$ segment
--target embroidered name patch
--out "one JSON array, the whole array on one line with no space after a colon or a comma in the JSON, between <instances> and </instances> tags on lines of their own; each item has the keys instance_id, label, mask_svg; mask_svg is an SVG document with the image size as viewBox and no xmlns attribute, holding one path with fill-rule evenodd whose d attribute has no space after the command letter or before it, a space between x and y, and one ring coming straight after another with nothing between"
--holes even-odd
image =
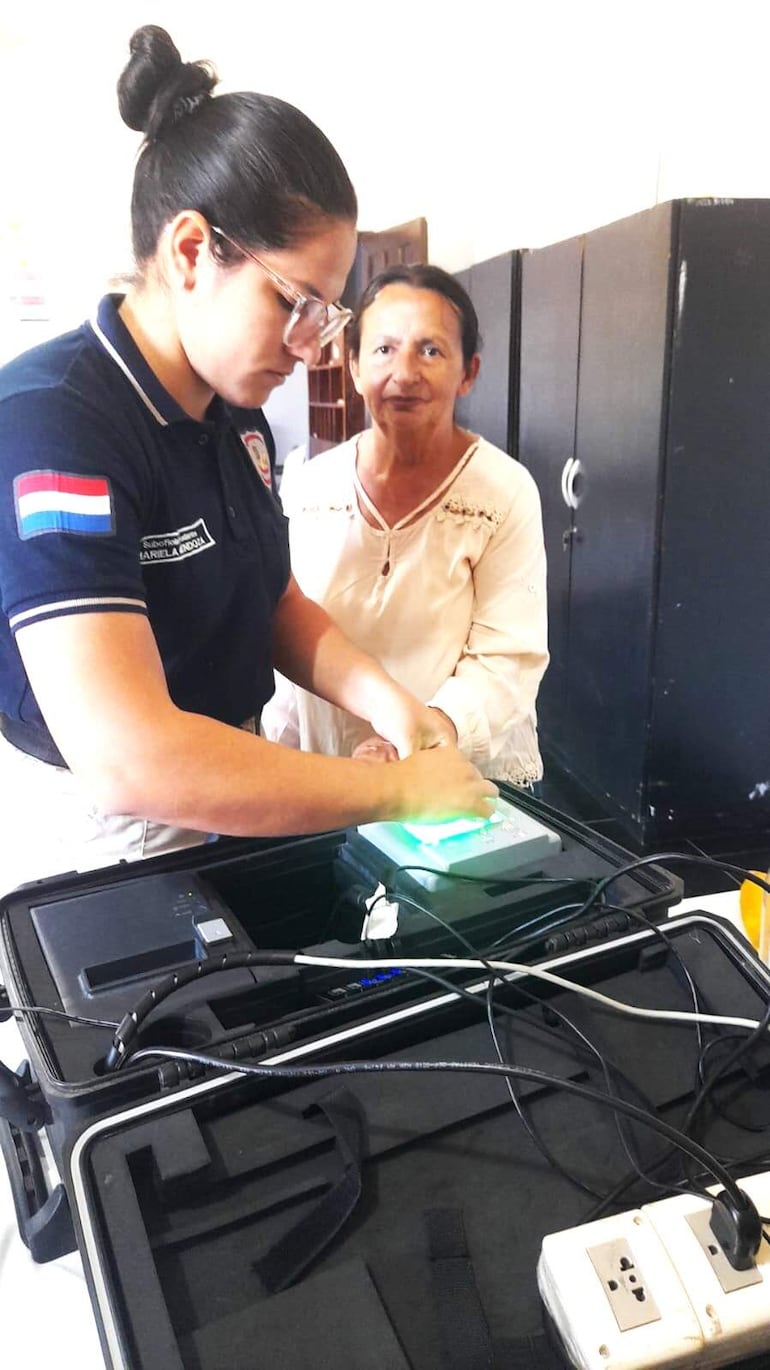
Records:
<instances>
[{"instance_id":1,"label":"embroidered name patch","mask_svg":"<svg viewBox=\"0 0 770 1370\"><path fill-rule=\"evenodd\" d=\"M140 564L152 564L162 562L176 562L204 551L214 546L215 542L202 518L194 523L171 532L146 535L141 539Z\"/></svg>"},{"instance_id":2,"label":"embroidered name patch","mask_svg":"<svg viewBox=\"0 0 770 1370\"><path fill-rule=\"evenodd\" d=\"M266 442L262 433L256 430L242 433L241 438L252 462L263 482L269 489L272 485L272 477L269 454Z\"/></svg>"},{"instance_id":3,"label":"embroidered name patch","mask_svg":"<svg viewBox=\"0 0 770 1370\"><path fill-rule=\"evenodd\" d=\"M24 540L48 533L59 532L91 536L110 535L114 533L114 519L111 492L108 479L100 477L89 478L62 472L48 470L28 472L14 478L14 496L17 526L20 538Z\"/></svg>"}]
</instances>

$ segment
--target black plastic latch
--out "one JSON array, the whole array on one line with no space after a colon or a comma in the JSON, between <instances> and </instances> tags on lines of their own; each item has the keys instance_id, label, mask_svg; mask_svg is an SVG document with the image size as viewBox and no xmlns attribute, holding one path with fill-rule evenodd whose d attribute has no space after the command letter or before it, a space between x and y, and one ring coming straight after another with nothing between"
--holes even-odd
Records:
<instances>
[{"instance_id":1,"label":"black plastic latch","mask_svg":"<svg viewBox=\"0 0 770 1370\"><path fill-rule=\"evenodd\" d=\"M35 1132L47 1121L47 1112L44 1100L32 1078L28 1063L24 1062L17 1072L13 1072L0 1061L0 1118L5 1119L10 1125L23 1132Z\"/></svg>"},{"instance_id":2,"label":"black plastic latch","mask_svg":"<svg viewBox=\"0 0 770 1370\"><path fill-rule=\"evenodd\" d=\"M13 1011L7 989L0 983L0 1024L8 1021L13 1015Z\"/></svg>"}]
</instances>

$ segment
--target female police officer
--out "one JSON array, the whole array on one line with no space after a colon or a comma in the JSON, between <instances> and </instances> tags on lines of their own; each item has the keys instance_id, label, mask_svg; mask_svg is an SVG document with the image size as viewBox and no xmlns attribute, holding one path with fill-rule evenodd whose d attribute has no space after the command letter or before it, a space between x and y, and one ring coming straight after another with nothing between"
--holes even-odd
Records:
<instances>
[{"instance_id":1,"label":"female police officer","mask_svg":"<svg viewBox=\"0 0 770 1370\"><path fill-rule=\"evenodd\" d=\"M312 360L348 317L336 303L354 254L356 201L345 168L324 135L297 109L253 92L212 96L217 77L206 63L185 64L165 31L148 25L136 32L118 90L122 118L145 135L135 174L131 216L138 276L125 296L103 299L94 322L16 359L0 374L0 704L3 843L0 887L63 869L82 869L201 841L209 831L237 835L301 833L377 818L488 813L495 790L447 741L441 715L422 706L343 636L321 609L303 596L290 574L284 521L270 486L269 432L258 407L300 359ZM273 662L292 679L365 719L396 747L401 760L384 766L295 753L254 736L254 722L273 690Z\"/></svg>"}]
</instances>

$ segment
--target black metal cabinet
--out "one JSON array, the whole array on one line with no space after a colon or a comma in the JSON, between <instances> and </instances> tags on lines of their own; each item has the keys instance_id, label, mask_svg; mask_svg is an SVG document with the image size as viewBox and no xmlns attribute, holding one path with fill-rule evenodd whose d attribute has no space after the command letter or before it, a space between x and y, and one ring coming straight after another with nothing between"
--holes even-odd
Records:
<instances>
[{"instance_id":1,"label":"black metal cabinet","mask_svg":"<svg viewBox=\"0 0 770 1370\"><path fill-rule=\"evenodd\" d=\"M543 501L548 557L551 665L538 704L545 751L643 842L718 833L757 834L770 828L770 637L765 626L770 590L767 514L770 486L770 200L673 202L522 258L520 383L518 455L538 481Z\"/></svg>"},{"instance_id":2,"label":"black metal cabinet","mask_svg":"<svg viewBox=\"0 0 770 1370\"><path fill-rule=\"evenodd\" d=\"M521 323L527 334L522 333L521 345L526 364L520 375L518 450L533 471L541 489L544 531L548 560L549 637L552 645L568 643L571 570L570 546L574 531L570 513L562 498L552 498L552 491L562 491L562 481L574 464L582 251L582 239L573 239L545 250L523 255L521 274ZM551 662L539 690L538 713L551 732L551 721L566 717L568 690L568 651L552 650Z\"/></svg>"},{"instance_id":3,"label":"black metal cabinet","mask_svg":"<svg viewBox=\"0 0 770 1370\"><path fill-rule=\"evenodd\" d=\"M455 274L472 299L479 319L482 344L480 373L470 393L458 401L456 411L458 422L471 431L480 434L501 449L514 455L517 430L516 401L518 390L518 335L520 252L506 252Z\"/></svg>"}]
</instances>

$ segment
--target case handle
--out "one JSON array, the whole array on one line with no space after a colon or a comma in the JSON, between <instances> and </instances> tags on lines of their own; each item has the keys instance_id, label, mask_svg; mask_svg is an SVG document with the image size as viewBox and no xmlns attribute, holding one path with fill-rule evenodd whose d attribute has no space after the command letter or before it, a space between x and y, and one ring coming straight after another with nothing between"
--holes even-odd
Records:
<instances>
[{"instance_id":1,"label":"case handle","mask_svg":"<svg viewBox=\"0 0 770 1370\"><path fill-rule=\"evenodd\" d=\"M44 1263L76 1250L76 1245L69 1204L64 1186L60 1183L49 1192L43 1172L37 1137L13 1128L5 1119L0 1119L0 1145L10 1183L19 1233L35 1263Z\"/></svg>"}]
</instances>

